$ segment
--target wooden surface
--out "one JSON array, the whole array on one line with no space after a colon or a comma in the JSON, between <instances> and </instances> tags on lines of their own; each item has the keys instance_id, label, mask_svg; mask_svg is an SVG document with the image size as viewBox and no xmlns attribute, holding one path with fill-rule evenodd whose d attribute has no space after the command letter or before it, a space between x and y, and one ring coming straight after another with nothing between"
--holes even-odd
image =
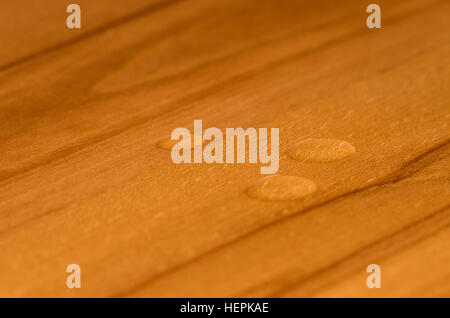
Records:
<instances>
[{"instance_id":1,"label":"wooden surface","mask_svg":"<svg viewBox=\"0 0 450 318\"><path fill-rule=\"evenodd\" d=\"M318 296L450 296L450 132L450 2L433 0L377 1L382 10L382 29L370 30L365 26L367 1L222 0L148 1L79 0L83 21L82 30L68 30L65 25L67 0L26 0L27 6L15 1L2 1L0 5L0 263L0 296L62 296L66 297L105 296L187 296L273 296L277 297ZM204 127L280 127L280 175L300 176L315 181L319 190L301 201L265 202L247 197L245 189L261 177L258 164L174 165L169 152L156 146L177 127L192 127L194 119L202 119ZM343 160L324 163L303 163L286 157L286 150L300 140L319 137L334 138L353 144L357 153ZM82 289L66 288L67 264L80 264L82 272ZM366 266L373 263L381 265L381 289L366 288Z\"/></svg>"}]
</instances>

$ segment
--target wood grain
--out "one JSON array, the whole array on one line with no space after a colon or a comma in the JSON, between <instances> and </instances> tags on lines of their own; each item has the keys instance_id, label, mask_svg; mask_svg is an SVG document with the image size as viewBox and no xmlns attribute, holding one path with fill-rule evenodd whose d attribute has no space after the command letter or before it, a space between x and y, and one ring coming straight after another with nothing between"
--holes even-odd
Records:
<instances>
[{"instance_id":1,"label":"wood grain","mask_svg":"<svg viewBox=\"0 0 450 318\"><path fill-rule=\"evenodd\" d=\"M450 297L450 136L449 132L450 106L450 2L433 0L378 1L382 9L382 29L370 30L365 25L367 3L353 0L340 4L332 0L306 1L280 0L78 1L82 8L83 29L76 31L65 28L65 1L27 1L29 8L12 2L1 2L0 99L0 297L196 297L200 296L351 297ZM204 127L280 127L280 175L300 176L315 181L319 190L301 201L264 202L249 198L244 190L261 177L258 164L173 164L169 152L156 146L177 127L192 127L194 119L202 119ZM298 141L313 137L335 138L349 142L358 150L350 158L328 163L304 163L287 158L285 150ZM82 270L82 289L66 288L67 264L78 263ZM381 265L382 289L366 288L366 266L373 263Z\"/></svg>"}]
</instances>

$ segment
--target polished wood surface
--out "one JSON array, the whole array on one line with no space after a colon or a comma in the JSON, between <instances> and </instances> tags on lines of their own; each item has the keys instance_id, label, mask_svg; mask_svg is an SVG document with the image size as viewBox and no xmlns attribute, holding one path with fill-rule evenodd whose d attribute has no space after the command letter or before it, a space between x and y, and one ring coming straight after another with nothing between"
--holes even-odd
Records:
<instances>
[{"instance_id":1,"label":"polished wood surface","mask_svg":"<svg viewBox=\"0 0 450 318\"><path fill-rule=\"evenodd\" d=\"M324 297L450 296L450 132L450 2L433 0L377 1L382 10L382 29L367 29L365 1L223 0L131 0L25 1L0 2L0 124L0 297L47 297L167 297L227 296ZM204 127L280 127L280 175L300 176L315 181L319 190L302 200L271 202L254 200L244 193L247 187L262 177L257 164L173 164L169 152L156 146L177 127L192 127L194 119L202 119ZM286 149L302 139L322 137L346 141L354 146L357 153L345 159L324 163L297 162L286 156ZM73 1L82 6L82 29L70 30L65 27L66 6ZM66 288L66 266L79 263L82 271L82 289ZM367 265L380 264L382 284L380 290L366 287Z\"/></svg>"}]
</instances>

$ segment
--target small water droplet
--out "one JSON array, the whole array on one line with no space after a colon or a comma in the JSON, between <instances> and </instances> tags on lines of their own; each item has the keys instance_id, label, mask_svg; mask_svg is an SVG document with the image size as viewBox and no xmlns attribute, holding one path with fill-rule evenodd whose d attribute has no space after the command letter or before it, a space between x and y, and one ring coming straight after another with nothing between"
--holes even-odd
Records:
<instances>
[{"instance_id":1,"label":"small water droplet","mask_svg":"<svg viewBox=\"0 0 450 318\"><path fill-rule=\"evenodd\" d=\"M289 157L295 160L306 162L327 162L339 160L355 153L356 151L355 147L346 141L328 138L311 138L302 141L289 148L287 152Z\"/></svg>"},{"instance_id":2,"label":"small water droplet","mask_svg":"<svg viewBox=\"0 0 450 318\"><path fill-rule=\"evenodd\" d=\"M276 201L295 200L303 198L311 194L317 190L316 184L311 180L304 178L292 176L272 176L261 179L249 187L246 191L247 195L255 199L270 201Z\"/></svg>"}]
</instances>

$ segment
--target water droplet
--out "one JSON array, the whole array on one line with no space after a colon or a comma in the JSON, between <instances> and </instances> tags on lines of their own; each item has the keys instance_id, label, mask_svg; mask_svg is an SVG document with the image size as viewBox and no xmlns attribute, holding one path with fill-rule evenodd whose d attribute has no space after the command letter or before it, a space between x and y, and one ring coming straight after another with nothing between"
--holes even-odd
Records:
<instances>
[{"instance_id":1,"label":"water droplet","mask_svg":"<svg viewBox=\"0 0 450 318\"><path fill-rule=\"evenodd\" d=\"M356 152L355 147L346 141L328 138L312 138L301 141L289 148L287 152L289 157L295 160L306 162L326 162L335 161L344 158L353 154Z\"/></svg>"},{"instance_id":2,"label":"water droplet","mask_svg":"<svg viewBox=\"0 0 450 318\"><path fill-rule=\"evenodd\" d=\"M292 176L280 176L272 176L261 179L251 186L246 191L247 195L255 199L270 201L280 201L301 199L311 194L317 190L316 184L311 180L304 178Z\"/></svg>"}]
</instances>

